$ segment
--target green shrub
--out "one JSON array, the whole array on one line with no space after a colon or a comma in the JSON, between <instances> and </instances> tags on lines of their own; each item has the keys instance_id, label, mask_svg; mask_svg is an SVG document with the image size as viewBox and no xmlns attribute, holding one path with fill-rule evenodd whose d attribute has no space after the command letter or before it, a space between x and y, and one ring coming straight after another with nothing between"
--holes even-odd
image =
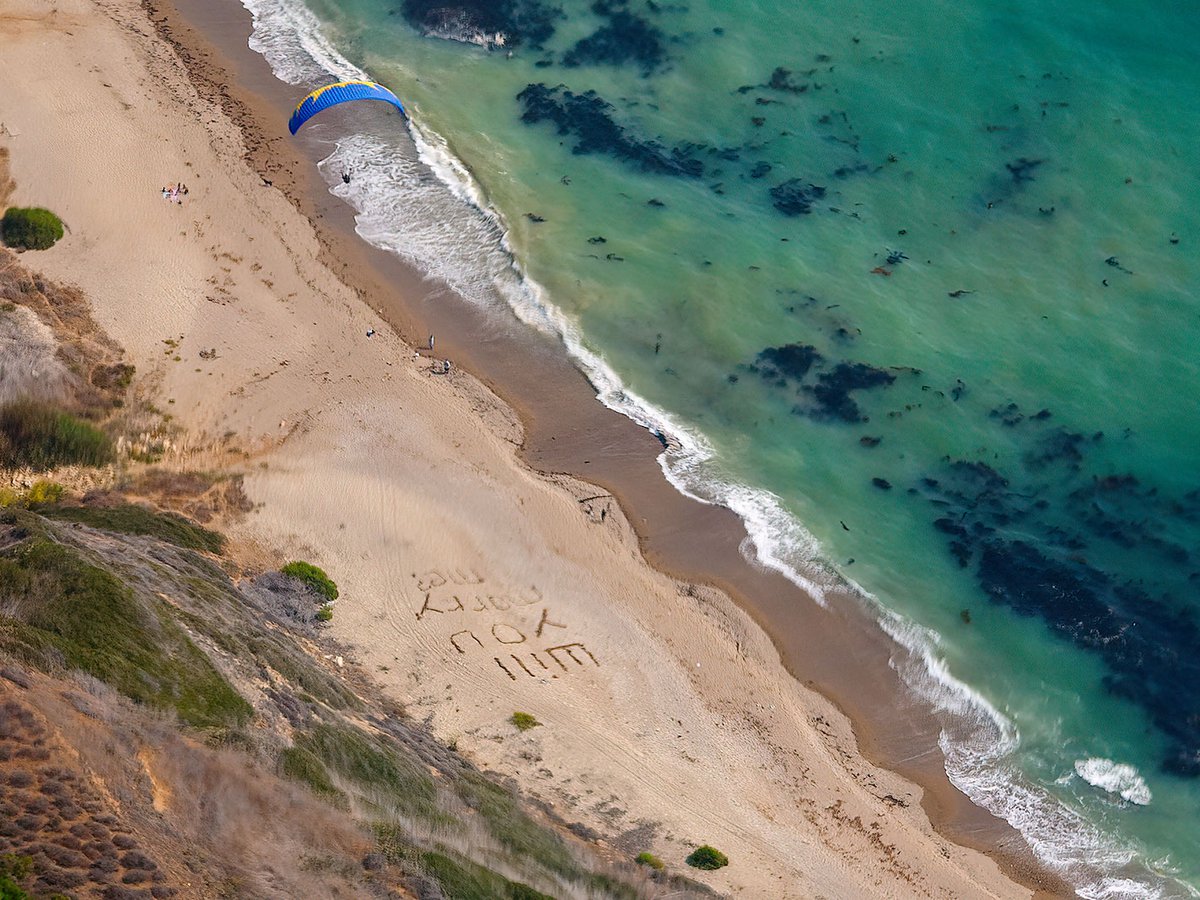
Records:
<instances>
[{"instance_id":1,"label":"green shrub","mask_svg":"<svg viewBox=\"0 0 1200 900\"><path fill-rule=\"evenodd\" d=\"M29 489L25 496L24 501L30 508L35 508L43 505L56 503L60 501L65 491L64 486L58 483L44 480L37 480Z\"/></svg>"},{"instance_id":2,"label":"green shrub","mask_svg":"<svg viewBox=\"0 0 1200 900\"><path fill-rule=\"evenodd\" d=\"M58 506L38 511L47 518L60 519L81 523L100 530L127 534L152 536L179 547L219 554L224 549L225 539L223 535L204 528L176 514L156 511L138 504L124 504L110 507Z\"/></svg>"},{"instance_id":3,"label":"green shrub","mask_svg":"<svg viewBox=\"0 0 1200 900\"><path fill-rule=\"evenodd\" d=\"M0 468L27 467L42 471L69 464L97 466L111 461L114 455L111 439L98 428L50 405L31 401L20 401L0 407Z\"/></svg>"},{"instance_id":4,"label":"green shrub","mask_svg":"<svg viewBox=\"0 0 1200 900\"><path fill-rule=\"evenodd\" d=\"M293 561L284 566L280 571L284 574L297 579L329 601L334 601L340 596L336 585L321 568L303 561Z\"/></svg>"},{"instance_id":5,"label":"green shrub","mask_svg":"<svg viewBox=\"0 0 1200 900\"><path fill-rule=\"evenodd\" d=\"M20 881L28 877L33 872L33 858L27 855L20 855L13 853L6 853L0 856L0 875L8 876Z\"/></svg>"},{"instance_id":6,"label":"green shrub","mask_svg":"<svg viewBox=\"0 0 1200 900\"><path fill-rule=\"evenodd\" d=\"M728 865L729 861L725 854L708 845L702 845L694 850L685 860L688 865L703 870L715 870Z\"/></svg>"},{"instance_id":7,"label":"green shrub","mask_svg":"<svg viewBox=\"0 0 1200 900\"><path fill-rule=\"evenodd\" d=\"M58 503L65 491L64 485L44 480L37 480L27 491L19 492L9 488L0 488L0 508L16 506L27 509L36 509L46 504Z\"/></svg>"},{"instance_id":8,"label":"green shrub","mask_svg":"<svg viewBox=\"0 0 1200 900\"><path fill-rule=\"evenodd\" d=\"M331 605L325 605L320 608L316 614L316 619L321 622L329 622L333 617L333 609Z\"/></svg>"},{"instance_id":9,"label":"green shrub","mask_svg":"<svg viewBox=\"0 0 1200 900\"><path fill-rule=\"evenodd\" d=\"M523 732L541 725L532 714L524 712L518 711L513 713L510 720L513 725Z\"/></svg>"},{"instance_id":10,"label":"green shrub","mask_svg":"<svg viewBox=\"0 0 1200 900\"><path fill-rule=\"evenodd\" d=\"M63 223L54 213L43 208L22 208L14 207L8 209L0 221L0 239L9 246L18 249L41 250L48 249L63 237L64 231Z\"/></svg>"},{"instance_id":11,"label":"green shrub","mask_svg":"<svg viewBox=\"0 0 1200 900\"><path fill-rule=\"evenodd\" d=\"M644 865L659 871L663 870L665 866L662 860L648 851L644 851L636 856L636 862L641 865Z\"/></svg>"}]
</instances>

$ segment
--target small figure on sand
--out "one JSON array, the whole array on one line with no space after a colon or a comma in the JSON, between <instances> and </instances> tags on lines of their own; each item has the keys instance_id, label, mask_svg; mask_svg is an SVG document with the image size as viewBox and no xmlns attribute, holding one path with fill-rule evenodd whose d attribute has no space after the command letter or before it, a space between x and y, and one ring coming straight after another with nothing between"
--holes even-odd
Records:
<instances>
[{"instance_id":1,"label":"small figure on sand","mask_svg":"<svg viewBox=\"0 0 1200 900\"><path fill-rule=\"evenodd\" d=\"M369 338L374 336L377 331L373 328L369 328L366 332L366 336Z\"/></svg>"},{"instance_id":2,"label":"small figure on sand","mask_svg":"<svg viewBox=\"0 0 1200 900\"><path fill-rule=\"evenodd\" d=\"M341 176L343 183L348 184L351 182L351 174L347 171L343 171Z\"/></svg>"}]
</instances>

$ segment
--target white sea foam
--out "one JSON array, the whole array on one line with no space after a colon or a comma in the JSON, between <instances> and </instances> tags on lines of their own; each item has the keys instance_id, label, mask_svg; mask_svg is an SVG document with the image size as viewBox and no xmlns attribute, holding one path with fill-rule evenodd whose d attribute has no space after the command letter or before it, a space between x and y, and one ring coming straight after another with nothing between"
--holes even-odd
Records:
<instances>
[{"instance_id":1,"label":"white sea foam","mask_svg":"<svg viewBox=\"0 0 1200 900\"><path fill-rule=\"evenodd\" d=\"M719 462L705 437L628 389L599 353L590 348L576 326L523 271L509 244L503 214L492 206L479 184L442 138L410 120L409 133L415 154L378 135L356 134L343 139L321 164L333 191L356 210L356 230L366 241L399 255L485 311L503 302L521 322L558 336L594 387L601 402L661 436L668 446L658 459L665 476L679 491L701 502L726 505L743 519L749 536L742 548L748 559L784 575L824 605L828 589L838 585L857 590L901 649L891 662L905 682L942 717L941 743L950 780L976 802L1021 830L1039 858L1068 878L1085 898L1152 898L1181 896L1178 883L1131 866L1137 855L1022 776L1011 761L1021 739L1014 725L983 696L953 676L938 650L939 635L896 614L824 562L821 545L771 492L734 483L716 474ZM369 77L338 53L309 9L289 0L241 0L255 20L251 47L263 55L281 80L295 84L317 83L329 77ZM1118 791L1139 797L1137 781L1121 781ZM1109 771L1087 769L1098 780L1124 777ZM342 170L355 173L348 185L337 176Z\"/></svg>"},{"instance_id":2,"label":"white sea foam","mask_svg":"<svg viewBox=\"0 0 1200 900\"><path fill-rule=\"evenodd\" d=\"M1134 766L1098 757L1094 757L1075 761L1074 770L1084 781L1109 793L1114 794L1131 803L1144 806L1151 802L1152 795L1145 781Z\"/></svg>"}]
</instances>

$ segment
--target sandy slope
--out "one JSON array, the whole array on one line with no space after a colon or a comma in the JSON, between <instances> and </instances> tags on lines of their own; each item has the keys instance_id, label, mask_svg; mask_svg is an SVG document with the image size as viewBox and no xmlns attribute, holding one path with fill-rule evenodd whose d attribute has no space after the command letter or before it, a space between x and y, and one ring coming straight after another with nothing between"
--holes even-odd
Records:
<instances>
[{"instance_id":1,"label":"sandy slope","mask_svg":"<svg viewBox=\"0 0 1200 900\"><path fill-rule=\"evenodd\" d=\"M520 431L510 415L465 374L439 375L384 329L369 309L318 262L313 231L282 196L243 165L237 135L219 111L198 98L168 47L157 41L132 0L62 0L54 9L33 0L0 0L0 143L11 149L16 203L46 205L61 213L71 232L56 248L24 261L86 289L101 324L125 346L140 375L184 430L178 440L180 464L205 465L244 449L247 492L261 505L240 536L324 566L343 589L333 629L411 710L482 765L515 777L527 792L634 853L649 848L677 867L693 844L710 842L728 853L734 864L704 878L717 888L749 897L1028 896L983 855L949 844L931 831L912 787L860 759L840 714L785 675L768 640L723 596L677 584L644 566L620 511L604 501L577 502L595 490L550 482L521 468L513 452ZM520 735L506 720L518 708L536 715L542 726ZM162 200L161 186L182 180L191 189L182 206Z\"/></svg>"}]
</instances>

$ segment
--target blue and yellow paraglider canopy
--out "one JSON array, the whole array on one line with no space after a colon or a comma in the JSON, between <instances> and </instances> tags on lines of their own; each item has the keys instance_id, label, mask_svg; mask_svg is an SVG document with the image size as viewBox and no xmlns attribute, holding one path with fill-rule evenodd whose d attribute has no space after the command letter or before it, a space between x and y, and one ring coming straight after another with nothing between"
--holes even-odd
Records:
<instances>
[{"instance_id":1,"label":"blue and yellow paraglider canopy","mask_svg":"<svg viewBox=\"0 0 1200 900\"><path fill-rule=\"evenodd\" d=\"M311 118L318 113L332 106L351 101L364 100L381 100L394 106L407 118L407 114L401 102L392 91L371 81L352 80L334 83L314 90L297 105L289 121L289 130L294 135Z\"/></svg>"}]
</instances>

